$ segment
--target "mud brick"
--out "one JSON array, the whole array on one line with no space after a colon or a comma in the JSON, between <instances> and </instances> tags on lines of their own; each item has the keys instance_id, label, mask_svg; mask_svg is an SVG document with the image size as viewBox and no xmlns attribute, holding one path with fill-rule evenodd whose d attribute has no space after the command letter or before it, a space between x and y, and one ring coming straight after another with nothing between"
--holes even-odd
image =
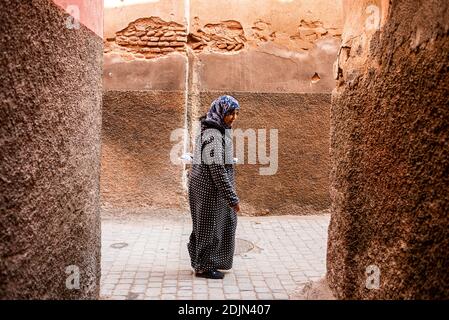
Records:
<instances>
[{"instance_id":1,"label":"mud brick","mask_svg":"<svg viewBox=\"0 0 449 320\"><path fill-rule=\"evenodd\" d=\"M186 43L180 42L170 42L170 46L173 47L183 47L185 44Z\"/></svg>"},{"instance_id":2,"label":"mud brick","mask_svg":"<svg viewBox=\"0 0 449 320\"><path fill-rule=\"evenodd\" d=\"M128 31L127 33L126 31L123 35L127 37L135 36L136 32L134 31Z\"/></svg>"},{"instance_id":3,"label":"mud brick","mask_svg":"<svg viewBox=\"0 0 449 320\"><path fill-rule=\"evenodd\" d=\"M197 42L199 43L195 43L191 45L192 49L196 49L204 45L202 42Z\"/></svg>"},{"instance_id":4,"label":"mud brick","mask_svg":"<svg viewBox=\"0 0 449 320\"><path fill-rule=\"evenodd\" d=\"M176 36L173 36L169 37L162 37L161 36L160 41L176 41Z\"/></svg>"}]
</instances>

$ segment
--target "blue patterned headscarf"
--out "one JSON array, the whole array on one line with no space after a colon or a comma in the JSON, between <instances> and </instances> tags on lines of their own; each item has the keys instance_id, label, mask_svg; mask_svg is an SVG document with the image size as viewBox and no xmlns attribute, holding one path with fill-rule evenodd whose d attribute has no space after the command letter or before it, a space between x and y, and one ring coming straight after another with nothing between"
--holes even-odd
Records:
<instances>
[{"instance_id":1,"label":"blue patterned headscarf","mask_svg":"<svg viewBox=\"0 0 449 320\"><path fill-rule=\"evenodd\" d=\"M234 97L227 95L223 95L213 101L208 112L206 116L206 121L215 123L217 125L225 129L229 129L231 128L224 123L224 116L236 109L240 109L240 106L238 102Z\"/></svg>"}]
</instances>

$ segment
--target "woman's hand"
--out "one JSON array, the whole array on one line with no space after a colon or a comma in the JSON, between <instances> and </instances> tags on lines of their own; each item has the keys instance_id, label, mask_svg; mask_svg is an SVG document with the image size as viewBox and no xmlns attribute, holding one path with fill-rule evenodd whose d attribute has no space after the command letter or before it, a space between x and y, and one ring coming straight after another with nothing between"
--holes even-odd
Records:
<instances>
[{"instance_id":1,"label":"woman's hand","mask_svg":"<svg viewBox=\"0 0 449 320\"><path fill-rule=\"evenodd\" d=\"M232 206L232 207L235 211L236 213L240 211L240 207L238 202L236 205Z\"/></svg>"}]
</instances>

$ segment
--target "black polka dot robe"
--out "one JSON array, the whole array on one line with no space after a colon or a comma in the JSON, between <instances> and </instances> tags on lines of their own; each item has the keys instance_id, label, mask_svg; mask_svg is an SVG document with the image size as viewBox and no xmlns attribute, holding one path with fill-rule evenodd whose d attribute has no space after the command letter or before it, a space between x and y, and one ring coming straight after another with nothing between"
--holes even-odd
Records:
<instances>
[{"instance_id":1,"label":"black polka dot robe","mask_svg":"<svg viewBox=\"0 0 449 320\"><path fill-rule=\"evenodd\" d=\"M192 268L196 271L214 270L218 269L227 270L232 269L235 244L235 235L237 223L237 216L235 210L231 207L240 202L235 190L234 169L232 162L232 140L224 129L211 122L203 119L201 123L201 134L197 137L194 155L194 163L189 173L188 190L193 228L187 247L190 255ZM223 161L208 162L205 155L214 156L214 160L220 159ZM225 140L229 147L225 149ZM213 135L207 134L212 131Z\"/></svg>"}]
</instances>

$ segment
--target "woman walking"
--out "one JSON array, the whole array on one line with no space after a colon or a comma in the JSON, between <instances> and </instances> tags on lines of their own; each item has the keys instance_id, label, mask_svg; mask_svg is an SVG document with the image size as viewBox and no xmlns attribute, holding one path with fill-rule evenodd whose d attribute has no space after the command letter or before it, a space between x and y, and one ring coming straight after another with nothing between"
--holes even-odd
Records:
<instances>
[{"instance_id":1,"label":"woman walking","mask_svg":"<svg viewBox=\"0 0 449 320\"><path fill-rule=\"evenodd\" d=\"M195 272L196 276L215 279L222 279L225 275L218 270L228 270L232 268L235 245L235 234L237 223L237 213L240 209L239 202L235 189L232 138L229 134L229 130L236 119L240 108L238 101L231 96L224 96L220 97L213 102L208 113L200 118L201 124L201 132L196 141L193 164L189 175L188 190L193 229L187 245L191 261L191 265Z\"/></svg>"}]
</instances>

